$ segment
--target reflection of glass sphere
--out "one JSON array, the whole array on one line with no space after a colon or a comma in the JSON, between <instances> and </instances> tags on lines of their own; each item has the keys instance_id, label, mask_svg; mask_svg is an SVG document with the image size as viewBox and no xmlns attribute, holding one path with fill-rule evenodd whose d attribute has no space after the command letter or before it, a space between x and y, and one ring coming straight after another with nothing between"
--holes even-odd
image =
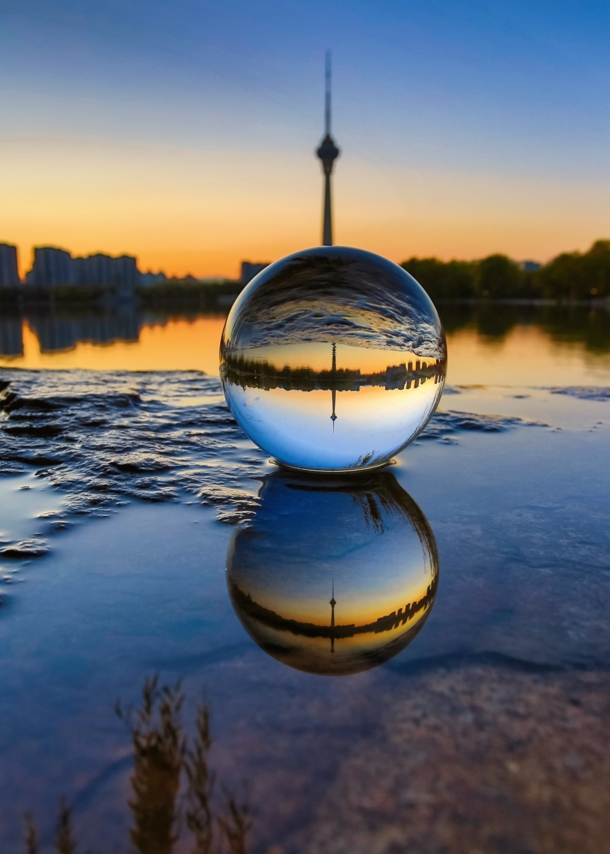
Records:
<instances>
[{"instance_id":1,"label":"reflection of glass sphere","mask_svg":"<svg viewBox=\"0 0 610 854\"><path fill-rule=\"evenodd\" d=\"M402 268L374 254L346 247L320 247L292 255L267 267L241 292L227 319L221 342L221 375L227 402L236 420L253 441L283 464L297 468L322 471L356 470L385 464L422 431L435 409L442 393L446 368L446 341L435 307L419 284Z\"/></svg>"},{"instance_id":2,"label":"reflection of glass sphere","mask_svg":"<svg viewBox=\"0 0 610 854\"><path fill-rule=\"evenodd\" d=\"M385 662L407 646L422 627L432 607L438 583L438 560L435 539L423 513L389 472L320 480L311 475L277 472L265 478L260 494L261 504L250 527L238 530L230 547L227 562L228 587L235 611L247 632L263 650L289 666L312 673L335 675L360 672Z\"/></svg>"}]
</instances>

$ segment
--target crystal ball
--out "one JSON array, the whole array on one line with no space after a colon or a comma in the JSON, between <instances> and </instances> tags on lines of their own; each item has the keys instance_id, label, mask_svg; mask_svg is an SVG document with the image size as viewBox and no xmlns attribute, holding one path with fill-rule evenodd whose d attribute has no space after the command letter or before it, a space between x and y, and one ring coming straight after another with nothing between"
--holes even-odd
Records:
<instances>
[{"instance_id":1,"label":"crystal ball","mask_svg":"<svg viewBox=\"0 0 610 854\"><path fill-rule=\"evenodd\" d=\"M357 249L337 246L312 248L286 257L262 270L243 290L231 308L223 331L220 352L220 372L226 400L235 418L250 439L284 466L313 471L355 471L385 465L423 430L441 398L446 370L446 341L436 309L423 288L401 267L375 254Z\"/></svg>"},{"instance_id":2,"label":"crystal ball","mask_svg":"<svg viewBox=\"0 0 610 854\"><path fill-rule=\"evenodd\" d=\"M258 507L251 524L237 531L228 550L227 581L233 608L246 631L267 654L295 669L323 675L342 675L368 670L389 660L412 642L424 625L433 606L440 577L435 539L424 514L389 471L322 476L283 469L263 478Z\"/></svg>"}]
</instances>

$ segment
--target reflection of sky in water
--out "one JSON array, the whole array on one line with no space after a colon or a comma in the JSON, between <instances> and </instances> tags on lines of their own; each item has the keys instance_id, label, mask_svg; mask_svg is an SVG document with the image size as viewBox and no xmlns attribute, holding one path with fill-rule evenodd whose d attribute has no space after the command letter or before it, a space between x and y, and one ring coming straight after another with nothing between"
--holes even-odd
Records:
<instances>
[{"instance_id":1,"label":"reflection of sky in water","mask_svg":"<svg viewBox=\"0 0 610 854\"><path fill-rule=\"evenodd\" d=\"M47 556L28 561L2 560L15 573L3 590L0 672L3 731L0 818L5 851L21 851L24 809L33 809L49 840L53 836L60 792L77 804L78 850L122 850L129 828L125 797L132 771L127 734L111 710L116 697L136 702L143 677L157 670L168 683L183 677L188 698L210 697L217 747L235 769L235 787L254 773L266 784L252 806L257 810L256 832L266 833L259 850L292 845L288 832L278 831L277 813L290 807L300 827L319 820L324 781L351 770L350 759L367 755L390 720L395 728L362 797L384 784L391 764L402 774L414 751L408 738L398 759L392 752L408 714L442 726L463 746L465 724L475 747L474 781L479 780L479 717L467 724L454 708L473 702L470 679L476 679L493 723L499 702L515 723L504 752L492 751L487 766L493 779L505 759L512 762L523 734L524 688L573 674L568 693L551 694L550 708L566 709L566 740L580 738L605 707L591 705L589 679L605 677L610 651L610 601L608 487L610 476L610 402L515 387L515 383L558 385L610 384L601 353L597 383L585 363L581 344L557 345L540 329L517 329L493 350L471 329L454 336L451 365L456 377L512 383L513 388L471 389L446 397L446 407L467 413L508 414L541 419L549 428L499 421L495 433L461 427L455 418L451 444L435 440L417 443L392 471L425 510L438 540L443 566L440 594L418 638L387 665L346 681L301 675L269 658L247 636L227 600L224 567L232 530L216 521L214 509L197 504L207 482L255 492L265 460L232 426L218 399L219 385L198 375L114 375L2 372L22 399L54 399L60 409L31 408L30 421L36 427L59 423L76 443L40 435L8 437L4 428L28 423L21 408L2 422L2 451L20 456L34 489L14 493L26 480L6 478L2 531L9 540L42 533L51 548ZM67 518L78 523L60 533L35 515L44 483L47 503L105 498L110 518L90 521L75 509ZM116 472L113 464L129 454L134 437L164 464L158 471ZM434 763L415 767L417 791L434 798ZM34 502L14 530L10 494ZM208 326L175 325L194 350ZM296 799L291 780L311 779L312 800ZM553 776L563 755L549 736L547 752ZM120 407L116 391L139 391L142 402ZM304 639L307 649L328 654L328 639ZM396 536L396 557L405 547L397 523L379 545ZM64 462L43 468L36 455L43 450ZM378 561L363 582L373 584L388 563ZM575 683L583 686L581 718L573 701ZM141 502L167 485L162 503ZM345 577L336 591L338 621L344 594ZM296 642L288 632L274 632L274 642ZM97 347L100 361L117 351ZM431 680L423 701L420 677ZM445 753L460 780L461 767ZM104 493L94 491L103 471ZM582 780L590 774L586 751ZM354 637L337 650L366 640ZM506 771L520 788L522 778ZM209 389L209 405L200 402Z\"/></svg>"},{"instance_id":2,"label":"reflection of sky in water","mask_svg":"<svg viewBox=\"0 0 610 854\"><path fill-rule=\"evenodd\" d=\"M272 655L298 668L323 672L352 672L377 665L403 648L426 617L433 600L438 570L435 542L425 517L389 472L363 478L317 480L309 476L275 473L265 478L260 493L260 505L250 525L236 533L227 557L228 583L236 612L254 639ZM364 630L355 634L350 627Z\"/></svg>"},{"instance_id":3,"label":"reflection of sky in water","mask_svg":"<svg viewBox=\"0 0 610 854\"><path fill-rule=\"evenodd\" d=\"M255 443L287 464L305 468L346 468L356 466L363 457L372 453L372 459L381 462L391 458L426 422L442 391L442 385L429 381L417 388L387 390L382 387L363 387L358 391L336 391L336 422L332 421L332 392L317 390L307 392L279 389L264 390L247 388L225 383L225 391L235 418Z\"/></svg>"},{"instance_id":4,"label":"reflection of sky in water","mask_svg":"<svg viewBox=\"0 0 610 854\"><path fill-rule=\"evenodd\" d=\"M382 512L384 528L382 533L366 521L362 509L349 493L294 490L271 485L271 489L263 489L262 504L253 526L238 532L230 561L235 568L235 578L242 587L240 569L245 563L247 571L243 589L286 618L328 624L332 583L334 579L337 623L362 625L389 613L420 597L431 580L430 566L424 555L418 534L406 515L399 512Z\"/></svg>"}]
</instances>

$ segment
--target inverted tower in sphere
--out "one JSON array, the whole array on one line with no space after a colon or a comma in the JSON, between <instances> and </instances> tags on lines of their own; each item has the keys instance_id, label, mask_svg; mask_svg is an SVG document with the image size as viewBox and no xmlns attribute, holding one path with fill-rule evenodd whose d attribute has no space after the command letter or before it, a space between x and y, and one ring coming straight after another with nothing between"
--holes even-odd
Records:
<instances>
[{"instance_id":1,"label":"inverted tower in sphere","mask_svg":"<svg viewBox=\"0 0 610 854\"><path fill-rule=\"evenodd\" d=\"M340 152L331 136L331 57L329 51L326 55L325 82L325 135L316 153L322 163L325 179L323 229L322 244L330 246L333 242L332 237L331 190L331 175L334 163Z\"/></svg>"}]
</instances>

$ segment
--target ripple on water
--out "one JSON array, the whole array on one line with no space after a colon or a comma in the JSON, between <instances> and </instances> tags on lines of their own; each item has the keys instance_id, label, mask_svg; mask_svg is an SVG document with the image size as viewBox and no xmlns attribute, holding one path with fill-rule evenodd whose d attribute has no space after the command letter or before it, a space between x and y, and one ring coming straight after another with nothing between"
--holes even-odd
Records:
<instances>
[{"instance_id":1,"label":"ripple on water","mask_svg":"<svg viewBox=\"0 0 610 854\"><path fill-rule=\"evenodd\" d=\"M65 493L65 513L103 515L131 499L151 501L175 501L188 495L219 508L219 519L232 523L240 521L252 510L256 486L252 481L266 460L262 452L248 443L226 408L219 381L198 373L56 372L7 372L0 404L5 416L0 426L4 440L0 445L0 473L13 474L37 468L36 475Z\"/></svg>"},{"instance_id":2,"label":"ripple on water","mask_svg":"<svg viewBox=\"0 0 610 854\"><path fill-rule=\"evenodd\" d=\"M49 548L45 540L38 538L30 538L0 546L0 555L5 558L21 559L25 559L42 556L48 552Z\"/></svg>"},{"instance_id":3,"label":"ripple on water","mask_svg":"<svg viewBox=\"0 0 610 854\"><path fill-rule=\"evenodd\" d=\"M580 386L557 388L550 388L551 394L560 394L565 395L582 400L601 401L606 401L610 400L610 387Z\"/></svg>"},{"instance_id":4,"label":"ripple on water","mask_svg":"<svg viewBox=\"0 0 610 854\"><path fill-rule=\"evenodd\" d=\"M219 379L194 372L170 372L6 371L0 381L0 405L5 417L0 423L0 474L13 474L30 471L64 493L63 514L104 515L133 499L157 502L188 500L216 507L218 519L230 525L247 522L257 507L258 478L269 462L264 453L248 441L226 407ZM499 432L530 423L514 417L498 417L451 411L437 412L420 439L439 440L447 444L461 431Z\"/></svg>"}]
</instances>

